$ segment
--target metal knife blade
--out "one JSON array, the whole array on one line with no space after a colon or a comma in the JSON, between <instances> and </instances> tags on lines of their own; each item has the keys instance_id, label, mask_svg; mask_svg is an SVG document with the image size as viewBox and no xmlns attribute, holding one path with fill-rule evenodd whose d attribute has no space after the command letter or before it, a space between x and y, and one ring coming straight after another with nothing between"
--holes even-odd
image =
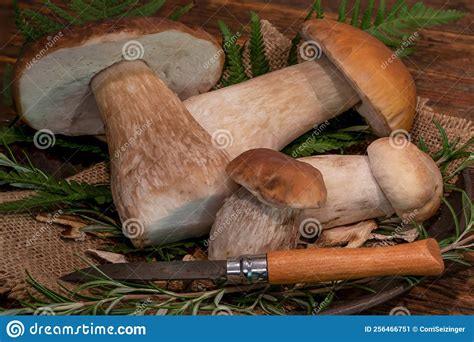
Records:
<instances>
[{"instance_id":1,"label":"metal knife blade","mask_svg":"<svg viewBox=\"0 0 474 342\"><path fill-rule=\"evenodd\" d=\"M141 281L176 280L201 280L206 279L218 281L226 280L227 276L227 261L207 261L183 261L161 262L136 262L128 263L106 264L87 268L62 276L60 279L64 281L76 283L99 278L104 278L103 274L114 280L125 281Z\"/></svg>"}]
</instances>

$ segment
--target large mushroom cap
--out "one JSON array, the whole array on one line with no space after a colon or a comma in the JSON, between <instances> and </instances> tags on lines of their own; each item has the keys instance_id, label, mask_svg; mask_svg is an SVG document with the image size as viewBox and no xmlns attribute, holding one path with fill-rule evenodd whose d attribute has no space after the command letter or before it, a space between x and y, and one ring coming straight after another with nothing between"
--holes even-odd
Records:
<instances>
[{"instance_id":1,"label":"large mushroom cap","mask_svg":"<svg viewBox=\"0 0 474 342\"><path fill-rule=\"evenodd\" d=\"M324 53L341 71L359 94L361 101L357 108L360 114L366 118L375 133L380 136L387 136L395 129L410 129L414 118L416 106L416 91L414 82L407 68L398 58L394 57L394 53L380 41L366 32L346 24L335 21L321 19L304 22L302 36L308 41L312 41L319 44Z\"/></svg>"},{"instance_id":2,"label":"large mushroom cap","mask_svg":"<svg viewBox=\"0 0 474 342\"><path fill-rule=\"evenodd\" d=\"M381 138L372 143L367 150L372 173L382 190L389 200L397 213L403 220L421 222L433 216L439 208L443 191L443 183L442 176L439 169L431 157L425 154L414 145L407 141L404 145L395 144L390 138Z\"/></svg>"},{"instance_id":3,"label":"large mushroom cap","mask_svg":"<svg viewBox=\"0 0 474 342\"><path fill-rule=\"evenodd\" d=\"M15 98L23 119L35 129L47 128L56 133L71 135L92 135L103 134L103 127L93 95L90 90L89 84L94 75L119 61L142 59L154 70L160 79L182 99L208 91L219 79L223 68L224 56L218 43L208 34L201 30L193 30L180 23L161 18L125 18L78 26L41 39L28 48L17 64L16 69Z\"/></svg>"},{"instance_id":4,"label":"large mushroom cap","mask_svg":"<svg viewBox=\"0 0 474 342\"><path fill-rule=\"evenodd\" d=\"M228 164L226 170L228 174L233 180L246 188L262 202L270 206L282 208L290 207L295 209L318 208L325 203L327 195L322 175L316 168L308 164L289 157L279 152L268 149L261 148L247 151L243 153Z\"/></svg>"}]
</instances>

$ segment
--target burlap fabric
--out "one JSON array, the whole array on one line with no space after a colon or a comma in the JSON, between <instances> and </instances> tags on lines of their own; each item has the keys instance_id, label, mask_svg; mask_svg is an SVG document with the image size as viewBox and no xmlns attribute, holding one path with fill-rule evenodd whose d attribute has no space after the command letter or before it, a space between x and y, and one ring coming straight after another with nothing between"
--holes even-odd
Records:
<instances>
[{"instance_id":1,"label":"burlap fabric","mask_svg":"<svg viewBox=\"0 0 474 342\"><path fill-rule=\"evenodd\" d=\"M57 288L56 280L59 276L87 265L78 255L83 255L87 249L100 249L104 247L104 242L88 236L85 241L66 241L60 237L62 228L52 223L42 223L35 220L33 214L19 214L17 215L0 215L0 294L6 294L13 299L23 299L26 292L25 271L29 272L32 276L47 286L53 288ZM410 135L412 141L417 142L421 136L432 151L438 150L441 146L438 132L433 123L433 118L441 123L450 139L460 138L462 144L474 135L474 126L472 121L448 116L433 112L426 104L428 99L419 99L416 119ZM285 67L290 46L290 40L284 36L268 22L263 20L261 25L266 46L266 52L272 71ZM75 180L91 183L103 183L109 180L108 170L104 163L101 163L73 177ZM30 192L19 191L0 193L0 203L17 199L28 194ZM251 77L248 46L244 50L244 58L247 72Z\"/></svg>"}]
</instances>

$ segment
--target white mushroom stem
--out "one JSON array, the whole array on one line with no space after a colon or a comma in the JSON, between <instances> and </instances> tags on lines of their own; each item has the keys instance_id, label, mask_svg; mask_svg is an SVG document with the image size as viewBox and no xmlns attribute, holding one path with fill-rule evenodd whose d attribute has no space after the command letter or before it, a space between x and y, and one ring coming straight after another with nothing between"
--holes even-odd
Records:
<instances>
[{"instance_id":1,"label":"white mushroom stem","mask_svg":"<svg viewBox=\"0 0 474 342\"><path fill-rule=\"evenodd\" d=\"M229 191L227 187L228 181L222 168L229 162L224 152L215 148L212 144L210 135L195 121L174 92L169 89L143 61L125 61L113 65L97 74L90 83L105 127L111 159L111 181L114 200L123 223L124 233L138 246L169 242L205 234L213 221L215 213Z\"/></svg>"},{"instance_id":2,"label":"white mushroom stem","mask_svg":"<svg viewBox=\"0 0 474 342\"><path fill-rule=\"evenodd\" d=\"M280 150L292 141L316 126L346 111L358 103L360 99L356 92L341 73L324 55L319 59L303 63L264 75L239 84L189 98L183 103L193 116L206 131L217 139L221 133L228 143L222 145L232 159L248 149L261 147Z\"/></svg>"},{"instance_id":3,"label":"white mushroom stem","mask_svg":"<svg viewBox=\"0 0 474 342\"><path fill-rule=\"evenodd\" d=\"M265 253L269 251L295 248L298 240L298 214L300 210L288 208L282 209L268 206L262 203L245 188L242 187L227 199L218 213L210 234L208 255L211 260L221 260L246 254L253 255Z\"/></svg>"},{"instance_id":4,"label":"white mushroom stem","mask_svg":"<svg viewBox=\"0 0 474 342\"><path fill-rule=\"evenodd\" d=\"M307 209L302 212L301 219L314 219L319 221L323 229L341 226L373 218L389 216L393 215L395 211L375 179L372 173L368 157L356 155L325 155L300 158L299 160L307 163L315 167L322 173L327 190L327 198L326 205L317 209Z\"/></svg>"}]
</instances>

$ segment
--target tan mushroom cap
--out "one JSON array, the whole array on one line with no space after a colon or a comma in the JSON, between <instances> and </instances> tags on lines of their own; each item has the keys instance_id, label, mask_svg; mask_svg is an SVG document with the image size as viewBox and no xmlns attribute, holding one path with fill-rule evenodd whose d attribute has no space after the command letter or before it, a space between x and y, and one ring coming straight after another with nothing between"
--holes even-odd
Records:
<instances>
[{"instance_id":1,"label":"tan mushroom cap","mask_svg":"<svg viewBox=\"0 0 474 342\"><path fill-rule=\"evenodd\" d=\"M69 28L39 40L27 48L16 64L14 90L15 100L23 120L35 129L46 128L54 132L69 135L94 135L103 134L104 130L90 85L91 80L95 75L116 63L126 60L143 60L169 88L175 92L182 100L208 91L215 85L221 76L224 60L220 46L214 38L200 29L192 29L180 23L159 17L139 17L108 20Z\"/></svg>"},{"instance_id":2,"label":"tan mushroom cap","mask_svg":"<svg viewBox=\"0 0 474 342\"><path fill-rule=\"evenodd\" d=\"M372 143L367 150L369 160L372 173L384 193L391 203L399 217L405 220L410 221L422 222L434 215L440 206L443 192L443 183L442 176L439 169L431 157L420 150L413 144L407 141L402 145L396 144L389 138L381 138Z\"/></svg>"},{"instance_id":3,"label":"tan mushroom cap","mask_svg":"<svg viewBox=\"0 0 474 342\"><path fill-rule=\"evenodd\" d=\"M416 90L414 82L407 68L399 59L394 57L394 53L380 41L371 35L350 25L331 20L317 19L305 22L302 29L302 36L308 41L313 41L320 45L323 52L338 68L358 93L362 101L356 107L359 113L367 119L375 134L382 136L388 136L391 131L398 129L410 130L414 118L416 106Z\"/></svg>"},{"instance_id":4,"label":"tan mushroom cap","mask_svg":"<svg viewBox=\"0 0 474 342\"><path fill-rule=\"evenodd\" d=\"M243 186L253 194L262 202L270 206L282 208L306 209L307 208L318 208L325 203L327 194L322 175L317 169L308 164L289 157L279 152L263 148L249 150L243 153L229 163L226 169L229 176L237 183Z\"/></svg>"}]
</instances>

